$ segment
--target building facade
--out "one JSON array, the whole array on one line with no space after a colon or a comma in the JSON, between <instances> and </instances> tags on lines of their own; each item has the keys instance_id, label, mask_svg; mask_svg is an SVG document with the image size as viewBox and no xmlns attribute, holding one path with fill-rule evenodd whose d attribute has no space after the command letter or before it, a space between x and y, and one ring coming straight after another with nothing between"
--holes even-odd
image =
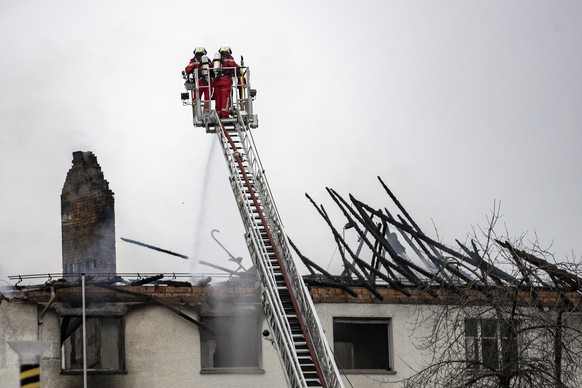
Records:
<instances>
[{"instance_id":1,"label":"building facade","mask_svg":"<svg viewBox=\"0 0 582 388\"><path fill-rule=\"evenodd\" d=\"M119 286L104 288L94 285L87 285L86 294L88 386L99 387L266 387L282 387L286 384L277 353L270 340L260 304L255 290L232 281L212 286L175 287L171 286ZM410 363L423 355L414 346L414 337L410 329L418 305L397 302L401 298L387 289L385 302L379 302L365 290L358 290L358 297L354 298L337 289L315 288L311 290L317 311L329 341L342 365L346 386L379 387L410 376ZM43 354L41 361L41 381L43 386L68 388L82 387L81 289L77 286L54 285L24 292L20 297L2 300L0 307L0 324L4 347L0 353L0 382L2 387L18 386L18 357L5 343L12 340L47 340L52 344Z\"/></svg>"}]
</instances>

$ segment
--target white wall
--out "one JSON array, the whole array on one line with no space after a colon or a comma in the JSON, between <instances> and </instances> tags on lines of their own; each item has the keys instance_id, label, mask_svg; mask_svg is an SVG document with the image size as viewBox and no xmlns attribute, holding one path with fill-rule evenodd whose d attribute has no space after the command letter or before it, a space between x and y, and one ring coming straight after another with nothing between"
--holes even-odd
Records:
<instances>
[{"instance_id":1,"label":"white wall","mask_svg":"<svg viewBox=\"0 0 582 388\"><path fill-rule=\"evenodd\" d=\"M392 330L392 354L394 371L390 372L374 374L348 374L344 379L345 386L350 388L350 382L353 387L363 388L386 387L388 383L394 383L408 377L412 374L411 366L416 367L429 355L424 355L413 346L419 344L419 335L427 334L419 329L413 333L414 324L416 319L417 309L427 308L427 306L377 304L373 303L367 304L327 303L318 303L316 308L327 337L328 342L333 349L333 317L371 318L390 318ZM390 387L397 387L399 384L391 384Z\"/></svg>"},{"instance_id":2,"label":"white wall","mask_svg":"<svg viewBox=\"0 0 582 388\"><path fill-rule=\"evenodd\" d=\"M160 305L140 305L132 308L124 317L126 375L90 376L88 387L128 388L186 387L225 388L231 387L250 388L277 388L286 386L278 356L270 342L262 339L262 358L264 374L200 374L200 341L199 328ZM430 359L430 355L417 349L423 337L430 334L431 325L425 320L421 327L415 327L419 314L430 320L430 311L439 306L417 305L396 305L377 303L317 303L316 308L329 343L333 348L333 317L373 318L390 318L392 330L392 356L394 371L374 374L348 374L344 381L346 387L369 388L399 387L399 381L408 377ZM3 339L0 344L0 388L19 387L19 364L17 355L6 342L13 340L51 340L51 347L44 352L41 363L41 379L43 386L65 388L82 387L82 375L72 376L61 375L60 331L58 314L50 310L44 317L42 326L37 324L37 316L41 308L33 304L25 304L3 300L0 304L0 335ZM180 305L181 310L195 319L199 318L195 308ZM574 327L582 327L580 316L572 316L567 322Z\"/></svg>"},{"instance_id":3,"label":"white wall","mask_svg":"<svg viewBox=\"0 0 582 388\"><path fill-rule=\"evenodd\" d=\"M200 374L200 340L198 328L160 305L140 305L132 308L124 317L126 375L88 376L89 387L127 388L186 387L224 388L228 387L253 388L276 388L286 386L278 356L270 342L262 339L262 355L264 374ZM412 372L411 366L416 368L424 360L422 352L416 349L422 331L412 332L417 315L417 309L431 308L427 306L349 303L318 303L316 308L329 343L333 348L333 317L390 318L392 329L392 355L394 371L376 374L350 374L344 379L345 387L370 388L374 387L399 386L396 382L410 376ZM37 326L37 306L4 301L0 306L0 330L4 340L0 346L0 387L18 387L18 359L12 350L7 348L6 341L18 339L39 339L52 341L52 347L43 354L41 376L42 386L66 388L82 387L82 376L61 375L59 317L51 310L45 315L43 325ZM181 305L180 309L195 319L199 318L194 308Z\"/></svg>"},{"instance_id":4,"label":"white wall","mask_svg":"<svg viewBox=\"0 0 582 388\"><path fill-rule=\"evenodd\" d=\"M199 332L196 326L163 307L156 305L143 305L132 309L124 316L125 338L125 355L127 375L88 376L88 386L114 388L200 387L211 388L217 387L266 388L282 387L286 385L277 354L269 341L262 340L262 349L264 374L254 374L216 375L200 374L200 353ZM65 388L82 387L82 375L61 375L59 316L50 310L44 317L44 324L37 326L37 306L4 301L0 305L0 334L3 338L0 348L0 388L19 387L19 364L17 356L5 342L11 340L48 340L53 342L51 348L44 352L41 362L41 382L43 386ZM193 318L198 318L193 308L179 307Z\"/></svg>"}]
</instances>

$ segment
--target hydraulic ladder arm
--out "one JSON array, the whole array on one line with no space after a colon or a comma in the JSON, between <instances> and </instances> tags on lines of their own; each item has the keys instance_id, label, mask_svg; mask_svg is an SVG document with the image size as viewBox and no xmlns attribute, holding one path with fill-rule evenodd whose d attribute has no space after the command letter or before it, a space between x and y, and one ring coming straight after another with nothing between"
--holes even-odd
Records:
<instances>
[{"instance_id":1,"label":"hydraulic ladder arm","mask_svg":"<svg viewBox=\"0 0 582 388\"><path fill-rule=\"evenodd\" d=\"M215 111L211 110L203 123L200 119L198 126L205 126L207 131L217 135L230 175L230 183L245 229L245 239L259 279L261 301L274 345L278 353L289 387L298 388L312 387L333 388L343 388L343 383L307 288L297 270L290 251L288 242L259 158L250 129L257 126L257 118L252 112L252 98L247 67L245 84L246 92L239 95L248 97L233 102L233 118L219 120ZM240 85L233 81L235 94ZM194 113L196 126L196 110Z\"/></svg>"}]
</instances>

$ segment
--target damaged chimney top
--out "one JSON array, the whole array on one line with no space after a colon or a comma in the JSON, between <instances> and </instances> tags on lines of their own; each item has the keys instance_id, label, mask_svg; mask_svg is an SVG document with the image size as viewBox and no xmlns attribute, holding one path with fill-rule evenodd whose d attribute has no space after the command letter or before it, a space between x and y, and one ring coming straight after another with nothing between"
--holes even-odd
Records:
<instances>
[{"instance_id":1,"label":"damaged chimney top","mask_svg":"<svg viewBox=\"0 0 582 388\"><path fill-rule=\"evenodd\" d=\"M62 258L63 272L67 274L96 273L104 273L114 275L116 271L114 194L110 189L95 155L91 152L78 151L73 153L72 168L68 171L62 191L61 198L62 246Z\"/></svg>"}]
</instances>

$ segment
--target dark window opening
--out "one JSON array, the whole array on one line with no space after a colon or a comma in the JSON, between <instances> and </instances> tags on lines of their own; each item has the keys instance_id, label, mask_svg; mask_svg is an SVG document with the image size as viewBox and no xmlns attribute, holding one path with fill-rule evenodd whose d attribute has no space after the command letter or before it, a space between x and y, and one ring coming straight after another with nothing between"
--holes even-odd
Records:
<instances>
[{"instance_id":1,"label":"dark window opening","mask_svg":"<svg viewBox=\"0 0 582 388\"><path fill-rule=\"evenodd\" d=\"M390 320L382 319L334 318L333 327L334 349L335 356L342 369L350 370L392 370L390 355Z\"/></svg>"},{"instance_id":2,"label":"dark window opening","mask_svg":"<svg viewBox=\"0 0 582 388\"><path fill-rule=\"evenodd\" d=\"M86 350L87 364L87 369L91 371L102 372L124 372L124 365L123 342L121 321L121 317L86 317L86 340L87 346ZM66 316L61 318L61 337L63 361L63 372L83 371L83 332L82 317L78 316Z\"/></svg>"},{"instance_id":3,"label":"dark window opening","mask_svg":"<svg viewBox=\"0 0 582 388\"><path fill-rule=\"evenodd\" d=\"M257 369L261 368L261 353L260 318L254 314L247 316L226 316L202 317L200 322L216 331L216 335L211 334L204 330L200 330L201 348L201 364L202 370L224 373L230 373L234 371L242 373L247 369L246 373L255 373Z\"/></svg>"}]
</instances>

